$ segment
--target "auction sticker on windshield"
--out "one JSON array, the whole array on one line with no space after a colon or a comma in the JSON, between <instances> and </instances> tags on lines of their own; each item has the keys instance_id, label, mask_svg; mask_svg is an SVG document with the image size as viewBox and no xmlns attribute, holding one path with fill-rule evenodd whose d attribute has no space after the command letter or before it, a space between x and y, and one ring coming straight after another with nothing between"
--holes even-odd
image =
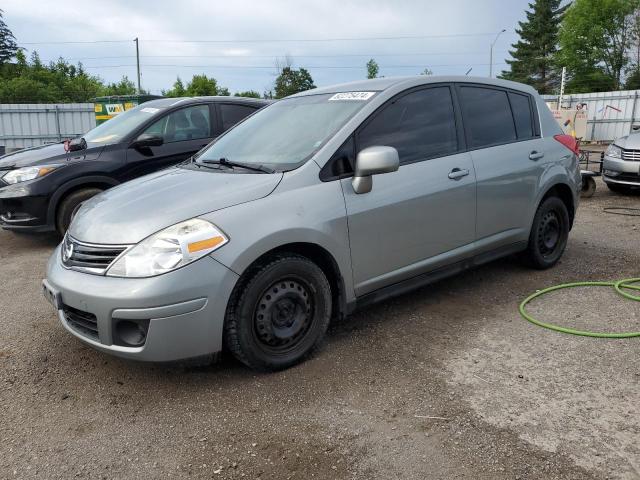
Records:
<instances>
[{"instance_id":1,"label":"auction sticker on windshield","mask_svg":"<svg viewBox=\"0 0 640 480\"><path fill-rule=\"evenodd\" d=\"M338 93L334 95L327 100L331 101L352 100L359 101L365 101L372 97L376 92L341 92L343 93Z\"/></svg>"}]
</instances>

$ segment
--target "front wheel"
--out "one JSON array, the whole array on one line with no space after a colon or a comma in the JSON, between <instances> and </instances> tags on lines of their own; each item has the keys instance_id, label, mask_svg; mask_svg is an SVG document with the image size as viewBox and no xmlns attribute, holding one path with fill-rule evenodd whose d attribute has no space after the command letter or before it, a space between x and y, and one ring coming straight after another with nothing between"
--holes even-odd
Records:
<instances>
[{"instance_id":1,"label":"front wheel","mask_svg":"<svg viewBox=\"0 0 640 480\"><path fill-rule=\"evenodd\" d=\"M56 218L56 230L60 236L64 236L75 215L83 203L90 198L102 192L102 190L98 188L83 188L72 193L63 199L58 208Z\"/></svg>"},{"instance_id":2,"label":"front wheel","mask_svg":"<svg viewBox=\"0 0 640 480\"><path fill-rule=\"evenodd\" d=\"M546 269L555 265L562 255L566 247L570 225L569 215L566 207L562 200L557 197L549 197L543 201L537 210L531 230L527 249L524 253L525 262L533 268Z\"/></svg>"},{"instance_id":3,"label":"front wheel","mask_svg":"<svg viewBox=\"0 0 640 480\"><path fill-rule=\"evenodd\" d=\"M305 257L295 254L279 254L251 267L238 283L230 299L225 321L225 344L237 359L251 368L263 371L272 371L284 369L299 363L311 354L321 343L330 321L332 301L330 285L322 269Z\"/></svg>"}]
</instances>

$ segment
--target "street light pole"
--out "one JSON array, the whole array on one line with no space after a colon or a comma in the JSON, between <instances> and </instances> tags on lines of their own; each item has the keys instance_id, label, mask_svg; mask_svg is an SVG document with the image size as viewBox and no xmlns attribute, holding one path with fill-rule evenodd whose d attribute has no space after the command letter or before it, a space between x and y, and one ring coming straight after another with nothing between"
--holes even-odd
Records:
<instances>
[{"instance_id":1,"label":"street light pole","mask_svg":"<svg viewBox=\"0 0 640 480\"><path fill-rule=\"evenodd\" d=\"M493 56L493 48L499 37L502 33L506 32L506 29L503 29L499 32L498 32L495 38L491 44L490 47L490 52L489 73L489 78L492 78Z\"/></svg>"}]
</instances>

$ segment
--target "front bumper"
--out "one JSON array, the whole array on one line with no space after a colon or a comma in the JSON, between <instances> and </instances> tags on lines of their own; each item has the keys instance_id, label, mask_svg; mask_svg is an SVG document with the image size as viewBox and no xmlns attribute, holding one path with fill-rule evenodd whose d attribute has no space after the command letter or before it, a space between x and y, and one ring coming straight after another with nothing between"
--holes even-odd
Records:
<instances>
[{"instance_id":1,"label":"front bumper","mask_svg":"<svg viewBox=\"0 0 640 480\"><path fill-rule=\"evenodd\" d=\"M640 161L636 161L624 160L605 156L603 164L603 180L608 183L640 187Z\"/></svg>"},{"instance_id":2,"label":"front bumper","mask_svg":"<svg viewBox=\"0 0 640 480\"><path fill-rule=\"evenodd\" d=\"M238 278L237 274L210 257L206 257L175 271L155 277L138 279L117 278L88 274L66 269L60 262L60 246L54 251L47 268L47 278L42 283L49 290L57 293L57 315L63 326L71 333L85 343L101 351L125 358L147 361L160 362L174 361L218 353L222 348L223 324L228 300ZM144 345L133 347L118 345L115 325L122 320L149 322ZM70 316L69 311L86 314L94 318L97 331L95 335L78 325Z\"/></svg>"},{"instance_id":3,"label":"front bumper","mask_svg":"<svg viewBox=\"0 0 640 480\"><path fill-rule=\"evenodd\" d=\"M32 191L32 185L28 182L23 184L7 185L0 180L0 227L9 230L20 230L43 231L53 230L53 225L48 224L48 214L49 196L38 194Z\"/></svg>"}]
</instances>

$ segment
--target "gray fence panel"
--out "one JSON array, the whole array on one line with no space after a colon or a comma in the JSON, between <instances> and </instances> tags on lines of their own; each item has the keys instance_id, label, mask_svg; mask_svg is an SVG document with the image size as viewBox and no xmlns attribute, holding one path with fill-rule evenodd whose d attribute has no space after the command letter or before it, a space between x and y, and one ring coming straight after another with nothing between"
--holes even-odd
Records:
<instances>
[{"instance_id":1,"label":"gray fence panel","mask_svg":"<svg viewBox=\"0 0 640 480\"><path fill-rule=\"evenodd\" d=\"M76 103L72 104L0 104L0 145L8 149L25 148L58 141L79 136L94 128L96 124L93 103Z\"/></svg>"},{"instance_id":2,"label":"gray fence panel","mask_svg":"<svg viewBox=\"0 0 640 480\"><path fill-rule=\"evenodd\" d=\"M563 107L573 109L579 104L586 104L588 115L586 141L595 141L610 142L618 138L629 134L634 127L640 127L640 107L639 103L640 90L631 90L628 91L602 92L566 95L563 98ZM554 95L542 95L546 102L557 104L558 97Z\"/></svg>"}]
</instances>

